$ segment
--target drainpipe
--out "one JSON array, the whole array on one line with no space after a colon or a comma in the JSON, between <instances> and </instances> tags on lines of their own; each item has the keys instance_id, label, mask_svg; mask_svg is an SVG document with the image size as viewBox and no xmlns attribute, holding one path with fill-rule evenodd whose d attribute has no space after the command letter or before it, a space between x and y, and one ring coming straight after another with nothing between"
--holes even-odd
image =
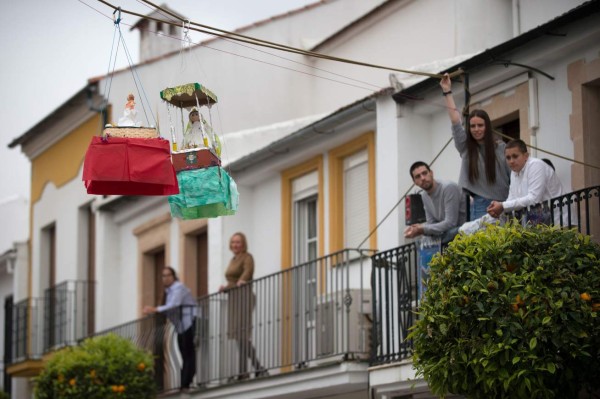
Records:
<instances>
[{"instance_id":1,"label":"drainpipe","mask_svg":"<svg viewBox=\"0 0 600 399\"><path fill-rule=\"evenodd\" d=\"M513 30L513 38L518 36L521 34L520 29L520 0L513 0L512 3L512 8Z\"/></svg>"},{"instance_id":2,"label":"drainpipe","mask_svg":"<svg viewBox=\"0 0 600 399\"><path fill-rule=\"evenodd\" d=\"M530 138L530 145L537 148L537 134L539 127L539 115L538 92L537 78L531 77L528 81L529 103L528 107L529 109L529 129L531 133ZM532 156L537 157L537 149L531 147L529 150Z\"/></svg>"},{"instance_id":3,"label":"drainpipe","mask_svg":"<svg viewBox=\"0 0 600 399\"><path fill-rule=\"evenodd\" d=\"M463 78L464 94L465 99L465 101L464 99L465 105L463 111L463 121L465 125L465 131L469 133L468 118L470 111L470 103L471 97L469 83L469 76L466 72L462 74Z\"/></svg>"}]
</instances>

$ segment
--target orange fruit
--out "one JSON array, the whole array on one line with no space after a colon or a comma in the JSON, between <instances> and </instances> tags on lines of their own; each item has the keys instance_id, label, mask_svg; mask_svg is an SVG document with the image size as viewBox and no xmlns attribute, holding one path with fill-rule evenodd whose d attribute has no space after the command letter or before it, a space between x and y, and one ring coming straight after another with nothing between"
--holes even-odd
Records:
<instances>
[{"instance_id":1,"label":"orange fruit","mask_svg":"<svg viewBox=\"0 0 600 399\"><path fill-rule=\"evenodd\" d=\"M580 298L585 301L591 301L591 296L586 292L585 292L580 295Z\"/></svg>"}]
</instances>

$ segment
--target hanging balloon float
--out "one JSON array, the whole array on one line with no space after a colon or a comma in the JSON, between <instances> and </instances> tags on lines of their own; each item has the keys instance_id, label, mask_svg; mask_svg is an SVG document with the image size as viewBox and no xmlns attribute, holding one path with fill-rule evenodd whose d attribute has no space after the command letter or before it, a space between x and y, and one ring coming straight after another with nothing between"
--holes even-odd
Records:
<instances>
[{"instance_id":1,"label":"hanging balloon float","mask_svg":"<svg viewBox=\"0 0 600 399\"><path fill-rule=\"evenodd\" d=\"M86 152L84 164L83 179L88 194L109 195L170 195L179 193L175 172L170 158L169 141L160 137L156 128L125 126L108 126L104 129L102 137L94 136ZM123 118L131 120L135 110L126 108L124 117L120 119L120 123L126 123Z\"/></svg>"},{"instance_id":2,"label":"hanging balloon float","mask_svg":"<svg viewBox=\"0 0 600 399\"><path fill-rule=\"evenodd\" d=\"M238 192L234 180L221 166L221 141L212 127L210 109L217 101L216 95L197 82L168 88L160 92L160 96L166 105L169 118L172 143L170 148L169 141L161 137L155 127L143 127L138 120L134 94L129 94L123 113L116 126L107 125L100 136L93 137L85 156L83 178L88 193L104 195L169 195L168 200L172 216L183 219L208 218L235 214L238 206ZM176 137L171 115L172 109L178 109L181 116L181 138ZM122 45L126 47L119 25L121 18L119 9L114 11L115 37L117 32ZM136 87L142 87L132 62L128 59ZM208 110L210 125L201 113L202 106ZM111 73L106 78L106 92L110 94ZM189 44L188 29L184 29L183 43ZM184 109L188 114L184 121ZM112 54L110 65L114 65Z\"/></svg>"},{"instance_id":3,"label":"hanging balloon float","mask_svg":"<svg viewBox=\"0 0 600 399\"><path fill-rule=\"evenodd\" d=\"M137 120L137 112L134 94L129 94L124 108L123 115L115 126L108 124L99 136L94 136L91 141L86 152L82 179L88 194L109 195L170 195L179 193L177 181L170 154L169 141L160 137L156 127L142 127L141 122ZM119 39L126 48L119 26L120 18L120 9L114 21L115 27L115 38L117 31ZM110 85L113 76L109 73L106 80L107 88L106 92L110 94ZM134 67L130 61L130 69L135 72ZM114 65L111 52L111 61L108 65ZM142 87L140 82L136 82L136 87ZM132 73L135 81L136 74ZM101 113L105 112L104 106ZM115 61L117 56L115 52Z\"/></svg>"},{"instance_id":4,"label":"hanging balloon float","mask_svg":"<svg viewBox=\"0 0 600 399\"><path fill-rule=\"evenodd\" d=\"M210 120L210 107L218 101L216 95L199 83L191 83L165 89L159 94L167 107L169 118L172 141L172 158L177 177L180 193L168 197L172 216L183 219L209 218L236 214L238 205L238 191L234 180L221 166L221 141L211 125L206 120L200 111L204 106L208 111ZM175 112L180 112L182 136L176 137L171 111ZM184 118L184 109L188 114Z\"/></svg>"}]
</instances>

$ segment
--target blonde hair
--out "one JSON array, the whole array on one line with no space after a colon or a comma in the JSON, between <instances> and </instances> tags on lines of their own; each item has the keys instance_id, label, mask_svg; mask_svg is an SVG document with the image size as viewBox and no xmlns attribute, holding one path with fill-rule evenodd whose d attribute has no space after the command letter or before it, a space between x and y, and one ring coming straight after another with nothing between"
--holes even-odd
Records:
<instances>
[{"instance_id":1,"label":"blonde hair","mask_svg":"<svg viewBox=\"0 0 600 399\"><path fill-rule=\"evenodd\" d=\"M242 242L242 252L246 253L248 248L247 241L245 234L241 232L237 232L233 234L230 239L229 245L230 251L231 249L231 242L232 240L235 236L239 236Z\"/></svg>"}]
</instances>

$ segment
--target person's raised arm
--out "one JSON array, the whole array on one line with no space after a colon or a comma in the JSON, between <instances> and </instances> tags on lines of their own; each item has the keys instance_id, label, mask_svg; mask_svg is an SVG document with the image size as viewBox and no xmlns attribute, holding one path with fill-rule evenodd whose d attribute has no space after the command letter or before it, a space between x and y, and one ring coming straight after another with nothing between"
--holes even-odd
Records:
<instances>
[{"instance_id":1,"label":"person's raised arm","mask_svg":"<svg viewBox=\"0 0 600 399\"><path fill-rule=\"evenodd\" d=\"M461 118L460 113L457 109L453 96L451 88L452 84L448 73L446 73L439 83L442 89L443 96L444 96L448 114L450 118L452 125L461 124Z\"/></svg>"}]
</instances>

